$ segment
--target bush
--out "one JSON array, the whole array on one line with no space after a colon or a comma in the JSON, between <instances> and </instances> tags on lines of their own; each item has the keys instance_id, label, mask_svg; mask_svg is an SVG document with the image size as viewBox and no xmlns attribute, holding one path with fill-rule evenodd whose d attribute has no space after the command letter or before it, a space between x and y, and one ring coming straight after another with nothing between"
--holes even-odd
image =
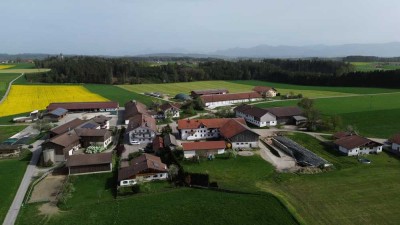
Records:
<instances>
[{"instance_id":1,"label":"bush","mask_svg":"<svg viewBox=\"0 0 400 225\"><path fill-rule=\"evenodd\" d=\"M140 186L138 185L132 185L134 186L122 187L118 187L117 193L119 196L123 196L135 194L140 192Z\"/></svg>"},{"instance_id":2,"label":"bush","mask_svg":"<svg viewBox=\"0 0 400 225\"><path fill-rule=\"evenodd\" d=\"M104 149L104 147L100 146L90 146L86 148L85 153L90 154L94 154L102 152Z\"/></svg>"},{"instance_id":3,"label":"bush","mask_svg":"<svg viewBox=\"0 0 400 225\"><path fill-rule=\"evenodd\" d=\"M129 154L128 157L129 160L131 160L138 157L142 155L144 153L141 151L137 151L139 152L134 152Z\"/></svg>"}]
</instances>

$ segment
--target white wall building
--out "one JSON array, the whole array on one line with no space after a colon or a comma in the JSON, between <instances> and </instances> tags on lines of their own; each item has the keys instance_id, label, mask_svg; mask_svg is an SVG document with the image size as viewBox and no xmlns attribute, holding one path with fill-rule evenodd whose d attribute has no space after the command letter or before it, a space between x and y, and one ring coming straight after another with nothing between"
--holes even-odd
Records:
<instances>
[{"instance_id":1,"label":"white wall building","mask_svg":"<svg viewBox=\"0 0 400 225\"><path fill-rule=\"evenodd\" d=\"M343 137L335 141L334 143L338 146L338 150L342 153L349 156L354 156L366 154L377 153L382 152L383 146L384 145L377 142L371 140L357 135L351 135L349 136Z\"/></svg>"},{"instance_id":2,"label":"white wall building","mask_svg":"<svg viewBox=\"0 0 400 225\"><path fill-rule=\"evenodd\" d=\"M262 95L256 92L250 92L248 93L242 93L228 94L208 95L204 95L200 96L201 99L206 107L211 108L213 108L235 104L258 101L263 100Z\"/></svg>"},{"instance_id":3,"label":"white wall building","mask_svg":"<svg viewBox=\"0 0 400 225\"><path fill-rule=\"evenodd\" d=\"M276 116L264 109L256 107L249 105L240 105L234 109L236 117L244 118L246 121L250 123L259 127L271 126L275 126L277 125L277 121Z\"/></svg>"}]
</instances>

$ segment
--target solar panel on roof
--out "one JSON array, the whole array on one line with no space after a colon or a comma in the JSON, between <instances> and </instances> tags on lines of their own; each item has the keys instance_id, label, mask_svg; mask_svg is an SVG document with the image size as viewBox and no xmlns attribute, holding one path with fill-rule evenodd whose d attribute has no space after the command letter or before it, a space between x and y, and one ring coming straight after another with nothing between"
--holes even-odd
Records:
<instances>
[{"instance_id":1,"label":"solar panel on roof","mask_svg":"<svg viewBox=\"0 0 400 225\"><path fill-rule=\"evenodd\" d=\"M67 110L63 108L58 108L56 109L52 111L51 110L51 114L58 116L64 115L68 110Z\"/></svg>"},{"instance_id":2,"label":"solar panel on roof","mask_svg":"<svg viewBox=\"0 0 400 225\"><path fill-rule=\"evenodd\" d=\"M97 125L90 123L86 123L88 124L84 124L81 128L83 128L92 129L97 127Z\"/></svg>"}]
</instances>

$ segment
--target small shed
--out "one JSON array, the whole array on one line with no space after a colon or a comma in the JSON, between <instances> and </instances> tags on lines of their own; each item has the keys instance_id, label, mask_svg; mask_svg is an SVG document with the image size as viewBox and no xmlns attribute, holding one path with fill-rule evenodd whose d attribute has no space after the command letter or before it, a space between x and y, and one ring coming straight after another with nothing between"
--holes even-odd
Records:
<instances>
[{"instance_id":1,"label":"small shed","mask_svg":"<svg viewBox=\"0 0 400 225\"><path fill-rule=\"evenodd\" d=\"M0 147L0 157L4 157L15 156L19 154L20 152L20 147L17 145L9 145L1 144Z\"/></svg>"},{"instance_id":2,"label":"small shed","mask_svg":"<svg viewBox=\"0 0 400 225\"><path fill-rule=\"evenodd\" d=\"M298 125L303 124L307 122L307 118L303 116L293 116L294 122L295 120L295 125Z\"/></svg>"},{"instance_id":3,"label":"small shed","mask_svg":"<svg viewBox=\"0 0 400 225\"><path fill-rule=\"evenodd\" d=\"M99 153L97 154L87 154L71 155L67 160L66 165L68 169L69 175L73 175L88 174L96 173L111 172L112 170L112 153Z\"/></svg>"}]
</instances>

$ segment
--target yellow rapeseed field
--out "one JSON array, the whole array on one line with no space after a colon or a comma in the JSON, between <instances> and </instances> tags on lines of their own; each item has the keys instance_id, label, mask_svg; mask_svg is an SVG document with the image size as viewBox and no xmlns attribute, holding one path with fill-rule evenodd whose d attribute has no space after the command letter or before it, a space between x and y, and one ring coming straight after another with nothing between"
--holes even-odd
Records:
<instances>
[{"instance_id":1,"label":"yellow rapeseed field","mask_svg":"<svg viewBox=\"0 0 400 225\"><path fill-rule=\"evenodd\" d=\"M108 99L96 94L92 93L82 86L76 85L12 85L9 95L7 96L5 100L0 106L0 117L27 112L35 110L41 110L46 108L50 103L55 102L68 102L91 101L108 101Z\"/></svg>"},{"instance_id":2,"label":"yellow rapeseed field","mask_svg":"<svg viewBox=\"0 0 400 225\"><path fill-rule=\"evenodd\" d=\"M8 69L15 66L16 65L0 65L0 70L4 69Z\"/></svg>"}]
</instances>

